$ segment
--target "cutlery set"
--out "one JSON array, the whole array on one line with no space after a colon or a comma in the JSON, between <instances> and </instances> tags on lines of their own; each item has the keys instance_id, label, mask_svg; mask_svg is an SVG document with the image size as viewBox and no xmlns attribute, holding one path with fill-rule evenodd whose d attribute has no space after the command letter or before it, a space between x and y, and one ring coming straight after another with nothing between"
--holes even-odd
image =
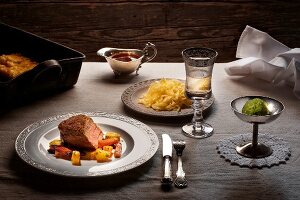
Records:
<instances>
[{"instance_id":1,"label":"cutlery set","mask_svg":"<svg viewBox=\"0 0 300 200\"><path fill-rule=\"evenodd\" d=\"M184 188L188 185L187 181L185 177L185 172L183 171L182 162L182 158L181 160L182 153L185 147L185 141L180 140L178 141L173 141L173 144L169 135L167 134L162 134L163 146L163 154L164 164L163 177L161 180L162 184L170 185L173 183L172 172L171 160L172 158L172 149L174 145L174 147L176 151L176 154L178 158L178 168L176 173L176 177L174 181L174 185L179 188Z\"/></svg>"}]
</instances>

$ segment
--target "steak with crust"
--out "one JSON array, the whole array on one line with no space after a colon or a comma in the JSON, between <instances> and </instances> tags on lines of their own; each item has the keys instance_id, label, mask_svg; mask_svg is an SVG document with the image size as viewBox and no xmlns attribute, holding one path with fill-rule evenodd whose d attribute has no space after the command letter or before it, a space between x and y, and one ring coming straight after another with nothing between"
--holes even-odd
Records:
<instances>
[{"instance_id":1,"label":"steak with crust","mask_svg":"<svg viewBox=\"0 0 300 200\"><path fill-rule=\"evenodd\" d=\"M94 150L99 147L98 146L98 139L103 137L103 134L100 128L93 122L92 118L82 114L74 116L73 116L63 121L58 125L58 129L60 130L60 136L64 143L73 147L90 150Z\"/></svg>"}]
</instances>

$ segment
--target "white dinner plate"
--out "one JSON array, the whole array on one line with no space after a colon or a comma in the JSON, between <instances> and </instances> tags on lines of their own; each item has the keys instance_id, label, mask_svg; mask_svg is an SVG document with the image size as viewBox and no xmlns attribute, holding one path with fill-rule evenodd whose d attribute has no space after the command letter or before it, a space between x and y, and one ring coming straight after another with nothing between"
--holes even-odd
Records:
<instances>
[{"instance_id":1,"label":"white dinner plate","mask_svg":"<svg viewBox=\"0 0 300 200\"><path fill-rule=\"evenodd\" d=\"M158 137L152 129L140 121L124 116L116 114L110 114L102 112L86 112L76 113L74 112L51 117L47 119L33 123L23 130L16 139L15 146L17 154L27 163L38 169L51 173L65 176L82 177L103 176L120 173L137 167L149 160L157 151L159 143ZM120 133L122 146L122 156L109 162L102 163L98 163L94 160L81 160L81 166L76 166L72 165L71 161L55 158L53 154L48 154L49 142L60 137L58 126L60 122L70 117L79 114L84 114L91 117L96 124L101 127L103 132L112 131Z\"/></svg>"},{"instance_id":2,"label":"white dinner plate","mask_svg":"<svg viewBox=\"0 0 300 200\"><path fill-rule=\"evenodd\" d=\"M148 80L136 83L126 89L123 93L121 97L121 99L125 106L131 110L138 113L154 117L182 117L186 116L193 115L193 110L191 107L182 109L181 111L157 111L151 108L148 108L138 102L138 101L147 91L151 83L155 81L159 81L161 79L152 79ZM213 104L214 100L214 96L212 95L208 100L204 100L203 103L204 106L203 111L207 109ZM184 80L179 80L182 81Z\"/></svg>"}]
</instances>

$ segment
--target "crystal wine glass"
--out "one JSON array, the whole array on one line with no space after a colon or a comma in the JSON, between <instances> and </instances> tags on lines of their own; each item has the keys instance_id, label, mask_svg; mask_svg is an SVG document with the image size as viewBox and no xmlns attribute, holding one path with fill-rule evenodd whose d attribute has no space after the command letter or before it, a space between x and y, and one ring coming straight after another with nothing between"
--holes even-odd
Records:
<instances>
[{"instance_id":1,"label":"crystal wine glass","mask_svg":"<svg viewBox=\"0 0 300 200\"><path fill-rule=\"evenodd\" d=\"M182 128L183 131L187 136L195 138L205 138L211 136L213 133L213 127L210 125L204 122L202 113L203 109L203 101L210 98L212 94L211 83L213 67L218 54L215 50L207 48L189 48L182 51L183 59L185 63L186 78L185 89L185 95L194 102L193 103L192 107L194 111L194 115L191 123L184 125Z\"/></svg>"}]
</instances>

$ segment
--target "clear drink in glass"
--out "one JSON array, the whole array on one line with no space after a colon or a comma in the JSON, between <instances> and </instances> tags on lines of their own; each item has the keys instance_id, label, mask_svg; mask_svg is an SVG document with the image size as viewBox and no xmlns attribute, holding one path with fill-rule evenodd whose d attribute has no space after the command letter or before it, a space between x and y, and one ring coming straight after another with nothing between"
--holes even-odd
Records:
<instances>
[{"instance_id":1,"label":"clear drink in glass","mask_svg":"<svg viewBox=\"0 0 300 200\"><path fill-rule=\"evenodd\" d=\"M212 94L212 89L211 84L213 67L218 54L215 50L207 48L189 48L182 51L183 59L185 63L186 79L185 92L186 96L192 100L193 102L194 115L191 123L184 125L182 128L183 131L187 136L195 138L205 138L211 136L213 133L213 127L210 125L204 122L202 113L203 109L203 101L210 98Z\"/></svg>"}]
</instances>

